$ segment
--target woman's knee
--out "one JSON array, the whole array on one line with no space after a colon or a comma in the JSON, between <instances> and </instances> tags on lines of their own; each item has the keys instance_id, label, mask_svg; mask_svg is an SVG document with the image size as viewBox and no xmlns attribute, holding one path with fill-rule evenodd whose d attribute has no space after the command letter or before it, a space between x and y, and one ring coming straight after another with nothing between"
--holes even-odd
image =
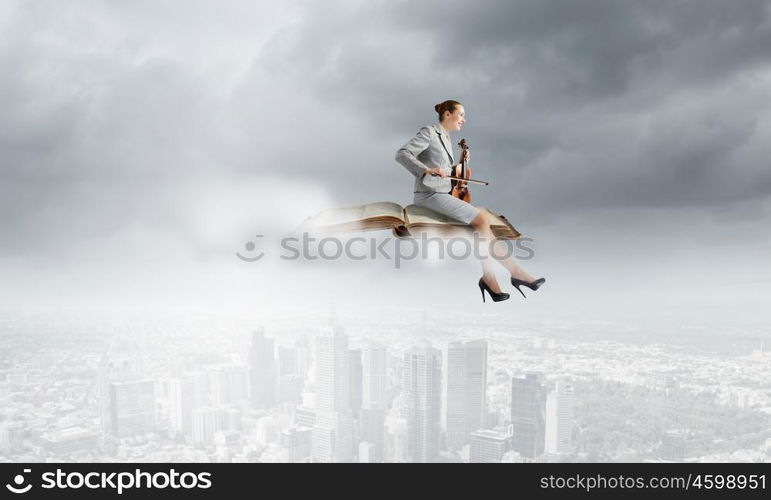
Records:
<instances>
[{"instance_id":1,"label":"woman's knee","mask_svg":"<svg viewBox=\"0 0 771 500\"><path fill-rule=\"evenodd\" d=\"M484 215L481 211L470 223L471 226L476 229L483 229L489 227L489 223Z\"/></svg>"}]
</instances>

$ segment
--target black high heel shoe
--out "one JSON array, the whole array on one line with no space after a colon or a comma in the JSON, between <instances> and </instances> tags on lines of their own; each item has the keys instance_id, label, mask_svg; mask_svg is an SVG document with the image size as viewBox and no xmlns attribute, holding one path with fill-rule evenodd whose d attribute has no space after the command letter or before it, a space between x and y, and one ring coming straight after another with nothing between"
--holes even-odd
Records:
<instances>
[{"instance_id":1,"label":"black high heel shoe","mask_svg":"<svg viewBox=\"0 0 771 500\"><path fill-rule=\"evenodd\" d=\"M486 283L483 278L480 278L478 285L482 294L483 302L485 302L485 290L489 293L493 301L497 302L509 299L510 295L504 292L498 293L494 292Z\"/></svg>"},{"instance_id":2,"label":"black high heel shoe","mask_svg":"<svg viewBox=\"0 0 771 500\"><path fill-rule=\"evenodd\" d=\"M520 288L520 286L525 286L529 288L534 291L536 291L542 285L546 282L545 278L541 278L537 279L532 282L528 282L511 277L511 281L512 285L521 293L523 297L526 297L524 293Z\"/></svg>"}]
</instances>

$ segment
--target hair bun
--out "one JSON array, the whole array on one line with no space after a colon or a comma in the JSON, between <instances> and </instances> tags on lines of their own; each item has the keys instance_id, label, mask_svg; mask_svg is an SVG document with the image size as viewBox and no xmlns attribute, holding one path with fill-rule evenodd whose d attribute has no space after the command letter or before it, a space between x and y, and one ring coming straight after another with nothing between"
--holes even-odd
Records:
<instances>
[{"instance_id":1,"label":"hair bun","mask_svg":"<svg viewBox=\"0 0 771 500\"><path fill-rule=\"evenodd\" d=\"M442 120L445 112L449 112L450 114L454 113L457 108L461 103L457 101L453 100L447 100L435 105L434 109L438 113L440 122Z\"/></svg>"}]
</instances>

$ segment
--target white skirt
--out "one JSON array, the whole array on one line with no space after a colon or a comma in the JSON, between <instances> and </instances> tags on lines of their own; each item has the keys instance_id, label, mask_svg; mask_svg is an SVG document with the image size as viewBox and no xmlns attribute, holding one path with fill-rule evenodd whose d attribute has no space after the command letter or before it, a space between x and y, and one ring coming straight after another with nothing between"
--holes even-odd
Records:
<instances>
[{"instance_id":1,"label":"white skirt","mask_svg":"<svg viewBox=\"0 0 771 500\"><path fill-rule=\"evenodd\" d=\"M415 192L413 202L414 204L423 206L453 218L464 223L469 224L481 212L478 208L458 198L454 197L448 193L436 192Z\"/></svg>"}]
</instances>

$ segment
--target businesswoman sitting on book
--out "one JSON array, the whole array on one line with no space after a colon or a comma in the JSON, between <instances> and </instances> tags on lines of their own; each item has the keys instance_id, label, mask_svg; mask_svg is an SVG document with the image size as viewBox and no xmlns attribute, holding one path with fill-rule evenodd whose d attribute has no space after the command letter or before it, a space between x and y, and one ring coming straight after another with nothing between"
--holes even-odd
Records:
<instances>
[{"instance_id":1,"label":"businesswoman sitting on book","mask_svg":"<svg viewBox=\"0 0 771 500\"><path fill-rule=\"evenodd\" d=\"M511 282L523 296L520 286L525 286L535 291L545 282L544 278L535 279L517 264L507 251L502 242L496 240L491 230L489 221L483 212L471 204L451 195L451 180L447 178L457 165L452 154L452 142L449 133L459 131L465 122L465 111L462 104L453 100L448 100L434 106L440 122L436 125L424 126L418 131L417 135L398 150L395 159L415 176L414 189L414 204L421 205L470 225L482 237L494 241L490 254L511 273ZM478 283L484 301L486 290L495 302L509 299L509 294L502 292L495 278L490 261L482 258L483 275ZM441 180L437 182L424 183L424 179L429 176L435 176ZM466 160L470 158L466 149Z\"/></svg>"}]
</instances>

